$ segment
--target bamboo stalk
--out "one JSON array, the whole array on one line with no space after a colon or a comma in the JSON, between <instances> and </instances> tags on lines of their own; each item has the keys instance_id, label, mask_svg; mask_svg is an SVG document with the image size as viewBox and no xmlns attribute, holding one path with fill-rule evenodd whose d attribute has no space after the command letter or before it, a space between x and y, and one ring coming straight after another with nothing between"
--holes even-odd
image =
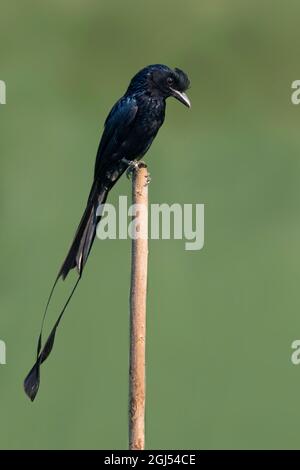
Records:
<instances>
[{"instance_id":1,"label":"bamboo stalk","mask_svg":"<svg viewBox=\"0 0 300 470\"><path fill-rule=\"evenodd\" d=\"M146 335L146 308L147 286L148 242L148 177L149 179L148 171L146 166L141 166L134 171L132 181L132 194L133 204L139 205L137 217L135 217L135 233L137 236L132 239L131 278L130 301L130 355L129 378L129 449L134 450L143 450L145 445L145 357Z\"/></svg>"}]
</instances>

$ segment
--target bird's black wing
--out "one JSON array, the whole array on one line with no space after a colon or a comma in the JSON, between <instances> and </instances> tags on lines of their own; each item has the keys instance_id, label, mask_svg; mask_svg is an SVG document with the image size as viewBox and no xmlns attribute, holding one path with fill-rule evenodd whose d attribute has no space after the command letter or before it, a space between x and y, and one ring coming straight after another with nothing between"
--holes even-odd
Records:
<instances>
[{"instance_id":1,"label":"bird's black wing","mask_svg":"<svg viewBox=\"0 0 300 470\"><path fill-rule=\"evenodd\" d=\"M126 141L137 115L138 107L135 97L131 96L124 96L116 103L110 112L105 122L104 131L99 146L96 158L95 167L95 179L99 175L101 170L109 161L119 151Z\"/></svg>"}]
</instances>

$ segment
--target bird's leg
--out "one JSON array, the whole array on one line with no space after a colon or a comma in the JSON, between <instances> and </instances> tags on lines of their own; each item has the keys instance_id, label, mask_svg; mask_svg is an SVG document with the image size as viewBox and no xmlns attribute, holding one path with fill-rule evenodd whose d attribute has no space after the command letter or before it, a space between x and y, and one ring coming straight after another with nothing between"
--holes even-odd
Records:
<instances>
[{"instance_id":1,"label":"bird's leg","mask_svg":"<svg viewBox=\"0 0 300 470\"><path fill-rule=\"evenodd\" d=\"M126 175L128 179L131 179L134 173L139 167L139 163L137 161L133 160L134 161L128 161L128 167L126 171Z\"/></svg>"},{"instance_id":2,"label":"bird's leg","mask_svg":"<svg viewBox=\"0 0 300 470\"><path fill-rule=\"evenodd\" d=\"M125 158L123 158L122 161L128 165L128 167L126 171L126 175L129 180L134 172L135 170L136 172L138 168L147 167L146 163L142 161L134 160L129 160ZM147 180L147 184L150 182L149 177Z\"/></svg>"}]
</instances>

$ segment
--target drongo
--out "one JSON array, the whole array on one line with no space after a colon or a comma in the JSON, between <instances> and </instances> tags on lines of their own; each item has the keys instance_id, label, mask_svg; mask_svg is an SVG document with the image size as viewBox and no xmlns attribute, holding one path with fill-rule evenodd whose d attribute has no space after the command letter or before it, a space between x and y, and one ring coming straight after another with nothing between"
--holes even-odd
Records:
<instances>
[{"instance_id":1,"label":"drongo","mask_svg":"<svg viewBox=\"0 0 300 470\"><path fill-rule=\"evenodd\" d=\"M40 366L48 357L53 347L56 331L65 310L79 282L95 238L97 225L101 217L97 209L105 203L109 192L125 171L136 165L148 150L164 121L165 115L166 99L172 96L188 107L192 106L185 92L190 84L187 74L178 68L172 69L165 65L157 64L148 66L139 71L132 79L126 92L116 103L111 110L105 122L104 129L97 153L93 181L84 212L67 255L59 271L48 300L43 319L41 331L38 342L36 362L24 380L24 390L33 402L38 390L40 381ZM60 277L64 280L70 271L75 268L78 273L78 278L68 299L46 342L42 348L42 332L45 316L56 284Z\"/></svg>"}]
</instances>

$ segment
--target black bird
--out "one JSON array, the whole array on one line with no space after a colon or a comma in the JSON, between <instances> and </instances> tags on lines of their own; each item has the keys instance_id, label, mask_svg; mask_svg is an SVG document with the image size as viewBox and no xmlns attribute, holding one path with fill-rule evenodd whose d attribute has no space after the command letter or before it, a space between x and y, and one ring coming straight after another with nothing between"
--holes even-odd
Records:
<instances>
[{"instance_id":1,"label":"black bird","mask_svg":"<svg viewBox=\"0 0 300 470\"><path fill-rule=\"evenodd\" d=\"M137 163L147 152L164 120L166 101L167 97L174 97L188 107L192 106L185 92L190 83L186 74L178 68L172 69L165 65L158 64L145 67L133 77L124 96L118 100L111 110L105 122L104 130L97 153L94 172L94 178L85 210L68 253L60 269L50 294L44 315L38 343L36 362L24 381L24 390L33 402L38 390L40 381L40 366L48 357L52 349L57 328L65 310L79 282L96 234L96 228L101 216L96 212L100 205L105 203L109 192L124 172ZM78 273L78 278L72 291L42 350L42 333L43 325L48 306L57 282L60 277L64 280L74 267Z\"/></svg>"}]
</instances>

